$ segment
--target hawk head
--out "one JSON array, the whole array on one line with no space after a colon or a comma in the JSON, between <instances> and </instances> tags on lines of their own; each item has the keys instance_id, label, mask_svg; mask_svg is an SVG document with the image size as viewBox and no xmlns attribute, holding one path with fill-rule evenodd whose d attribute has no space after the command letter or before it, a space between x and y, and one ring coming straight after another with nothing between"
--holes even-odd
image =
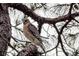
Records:
<instances>
[{"instance_id":1,"label":"hawk head","mask_svg":"<svg viewBox=\"0 0 79 59\"><path fill-rule=\"evenodd\" d=\"M28 17L24 17L23 21L23 25L24 24L30 23L29 19L26 18Z\"/></svg>"}]
</instances>

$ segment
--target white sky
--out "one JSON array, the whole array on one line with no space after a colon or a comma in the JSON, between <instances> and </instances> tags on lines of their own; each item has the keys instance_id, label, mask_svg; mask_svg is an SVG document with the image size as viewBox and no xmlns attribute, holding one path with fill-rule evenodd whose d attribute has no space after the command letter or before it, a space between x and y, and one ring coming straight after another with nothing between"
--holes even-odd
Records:
<instances>
[{"instance_id":1,"label":"white sky","mask_svg":"<svg viewBox=\"0 0 79 59\"><path fill-rule=\"evenodd\" d=\"M16 10L16 11L13 11L12 7L11 9L9 9L11 11L9 13L10 14L10 18L11 18L11 23L13 26L15 26L15 21L16 21L16 18L18 20L19 23L22 23L22 19L24 17L24 14L22 12ZM44 17L50 17L51 18L57 17L57 15L53 13L53 15L50 14L49 12L44 13L44 10L43 9L36 10L34 11L37 14ZM49 34L57 36L57 34L54 28L51 28L51 26L48 25L48 24L45 24L43 25L43 28L45 28L46 32L49 26L49 31L48 32ZM18 31L16 31L16 29L12 28L12 36L13 36L19 39L20 41L21 39L25 39L25 37L23 36L23 34L20 35ZM52 38L52 36L49 37L50 39L46 39L50 43L50 47L46 48L47 50L51 48L54 47L54 44L57 44L55 42L52 41L55 40L55 38L51 39ZM78 28L69 28L74 30L71 31L71 33L76 33L79 32L79 29ZM42 29L41 36L47 37L49 35ZM55 56L55 54L54 53L56 53L55 50L54 50L48 53L47 55L54 55ZM35 22L29 17L31 23L37 27L37 23ZM23 29L23 24L22 24L18 26L19 29ZM76 45L78 45L78 41L77 41L77 44L75 44L75 48L77 49L77 46ZM49 7L55 5L51 3L51 4L49 4ZM63 53L62 52L59 52L60 55L63 55ZM12 39L11 42L15 42ZM8 49L9 52L10 48ZM67 31L66 33L68 33ZM45 40L43 39L43 40ZM70 33L70 32L69 33ZM78 40L78 39L77 39ZM57 40L56 40L57 41ZM60 50L61 51L61 50ZM11 54L10 55L11 55Z\"/></svg>"}]
</instances>

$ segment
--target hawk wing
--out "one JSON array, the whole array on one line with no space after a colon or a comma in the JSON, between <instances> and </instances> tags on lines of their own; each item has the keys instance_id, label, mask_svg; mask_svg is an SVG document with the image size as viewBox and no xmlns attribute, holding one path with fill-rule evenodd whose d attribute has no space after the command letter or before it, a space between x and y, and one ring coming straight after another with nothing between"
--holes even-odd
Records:
<instances>
[{"instance_id":1,"label":"hawk wing","mask_svg":"<svg viewBox=\"0 0 79 59\"><path fill-rule=\"evenodd\" d=\"M30 32L40 41L40 45L39 45L43 50L46 56L46 54L44 48L44 46L42 42L42 38L41 40L40 35L37 29L34 25L30 24L29 25L28 27Z\"/></svg>"},{"instance_id":2,"label":"hawk wing","mask_svg":"<svg viewBox=\"0 0 79 59\"><path fill-rule=\"evenodd\" d=\"M39 41L43 42L42 41L40 37L40 35L37 29L34 25L30 24L28 25L30 26L28 26L31 33L38 39L39 39Z\"/></svg>"}]
</instances>

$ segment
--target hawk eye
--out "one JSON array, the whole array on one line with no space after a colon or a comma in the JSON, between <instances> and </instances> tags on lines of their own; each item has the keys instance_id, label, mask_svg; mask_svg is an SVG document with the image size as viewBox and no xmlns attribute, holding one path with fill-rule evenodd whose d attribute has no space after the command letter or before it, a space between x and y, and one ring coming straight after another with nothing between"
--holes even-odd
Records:
<instances>
[{"instance_id":1,"label":"hawk eye","mask_svg":"<svg viewBox=\"0 0 79 59\"><path fill-rule=\"evenodd\" d=\"M29 20L24 20L23 24L24 23L25 25L28 21Z\"/></svg>"},{"instance_id":2,"label":"hawk eye","mask_svg":"<svg viewBox=\"0 0 79 59\"><path fill-rule=\"evenodd\" d=\"M27 22L27 20L24 21Z\"/></svg>"}]
</instances>

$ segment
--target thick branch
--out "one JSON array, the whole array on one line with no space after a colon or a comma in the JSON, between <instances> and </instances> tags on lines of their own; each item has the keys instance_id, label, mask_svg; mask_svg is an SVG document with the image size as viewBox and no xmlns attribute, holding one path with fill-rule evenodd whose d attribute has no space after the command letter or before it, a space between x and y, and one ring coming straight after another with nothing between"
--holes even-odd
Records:
<instances>
[{"instance_id":1,"label":"thick branch","mask_svg":"<svg viewBox=\"0 0 79 59\"><path fill-rule=\"evenodd\" d=\"M7 5L10 7L12 7L21 11L25 14L29 16L33 19L38 22L40 21L44 23L54 24L55 23L68 20L70 15L69 14L62 16L60 16L56 18L48 18L42 17L33 12L33 11L26 6L20 3L19 4L15 3L11 4L13 3ZM79 16L79 12L78 12L71 14L71 17L74 17Z\"/></svg>"}]
</instances>

